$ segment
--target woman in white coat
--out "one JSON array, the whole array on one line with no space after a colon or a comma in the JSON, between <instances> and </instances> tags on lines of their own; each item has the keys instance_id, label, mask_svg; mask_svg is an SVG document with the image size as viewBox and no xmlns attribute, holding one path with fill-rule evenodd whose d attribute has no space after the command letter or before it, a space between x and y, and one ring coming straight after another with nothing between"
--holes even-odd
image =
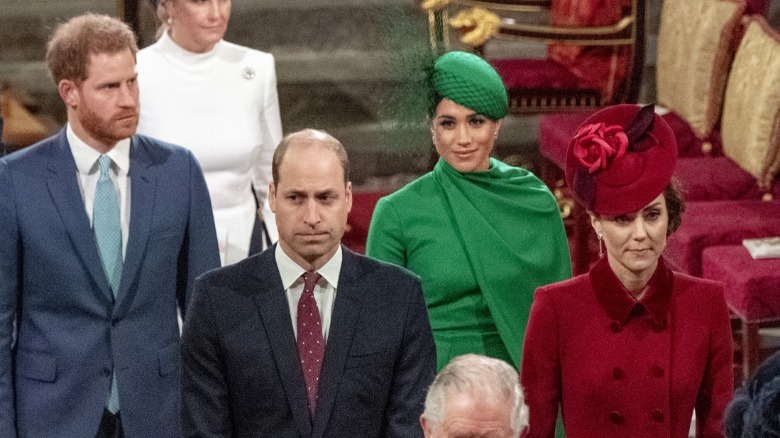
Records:
<instances>
[{"instance_id":1,"label":"woman in white coat","mask_svg":"<svg viewBox=\"0 0 780 438\"><path fill-rule=\"evenodd\" d=\"M250 246L256 251L276 239L275 223L267 204L268 185L271 178L271 157L282 135L274 60L271 54L230 43L223 40L230 16L231 0L149 0L162 23L159 40L137 53L141 111L138 132L189 148L201 164L210 193L223 265L238 261L250 254ZM258 215L258 206L264 206L262 215ZM268 231L260 237L263 227Z\"/></svg>"}]
</instances>

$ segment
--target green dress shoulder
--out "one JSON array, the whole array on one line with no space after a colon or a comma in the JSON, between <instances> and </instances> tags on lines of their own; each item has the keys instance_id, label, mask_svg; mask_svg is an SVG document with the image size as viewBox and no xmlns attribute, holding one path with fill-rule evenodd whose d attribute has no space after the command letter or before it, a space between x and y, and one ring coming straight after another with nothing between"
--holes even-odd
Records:
<instances>
[{"instance_id":1,"label":"green dress shoulder","mask_svg":"<svg viewBox=\"0 0 780 438\"><path fill-rule=\"evenodd\" d=\"M530 172L491 158L489 171L460 173L441 158L433 170L378 202L370 226L367 244L367 255L405 267L421 277L437 349L439 370L455 356L467 353L478 353L506 360L517 368L520 362L523 336L535 288L571 277L571 267L566 237L555 199L544 184Z\"/></svg>"}]
</instances>

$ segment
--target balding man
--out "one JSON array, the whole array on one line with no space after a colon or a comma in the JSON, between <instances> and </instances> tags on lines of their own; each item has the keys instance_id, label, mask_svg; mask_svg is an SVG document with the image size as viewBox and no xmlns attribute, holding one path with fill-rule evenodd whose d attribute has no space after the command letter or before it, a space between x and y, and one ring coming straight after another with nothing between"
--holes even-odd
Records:
<instances>
[{"instance_id":1,"label":"balding man","mask_svg":"<svg viewBox=\"0 0 780 438\"><path fill-rule=\"evenodd\" d=\"M469 354L455 358L439 372L428 392L425 402L425 410L420 419L426 438L451 438L460 437L483 438L517 438L528 427L528 408L525 403L517 372L507 362L479 355Z\"/></svg>"},{"instance_id":2,"label":"balding man","mask_svg":"<svg viewBox=\"0 0 780 438\"><path fill-rule=\"evenodd\" d=\"M418 421L422 409L425 390L435 376L435 349L419 280L406 270L359 256L340 245L352 203L348 157L340 142L322 131L306 130L286 136L274 152L269 198L279 231L279 243L260 254L202 276L196 283L196 290L183 333L183 421L186 436L319 437L423 437Z\"/></svg>"}]
</instances>

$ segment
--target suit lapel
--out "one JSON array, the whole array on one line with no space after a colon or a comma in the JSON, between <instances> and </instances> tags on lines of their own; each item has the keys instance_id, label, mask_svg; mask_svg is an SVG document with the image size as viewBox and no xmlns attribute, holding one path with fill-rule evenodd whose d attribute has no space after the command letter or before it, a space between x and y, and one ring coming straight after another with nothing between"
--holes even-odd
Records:
<instances>
[{"instance_id":1,"label":"suit lapel","mask_svg":"<svg viewBox=\"0 0 780 438\"><path fill-rule=\"evenodd\" d=\"M344 370L362 304L362 294L358 287L358 280L362 274L357 262L357 257L342 245L343 253L343 258L334 308L331 317L331 324L323 361L318 392L318 401L314 420L312 437L319 437L323 435L326 427L329 422Z\"/></svg>"},{"instance_id":2,"label":"suit lapel","mask_svg":"<svg viewBox=\"0 0 780 438\"><path fill-rule=\"evenodd\" d=\"M142 263L149 236L154 208L156 183L156 178L149 169L152 164L152 160L142 141L139 137L135 136L131 139L130 154L130 166L128 174L131 194L129 231L120 287L114 317L121 316L127 309L132 300L130 285L133 284Z\"/></svg>"},{"instance_id":3,"label":"suit lapel","mask_svg":"<svg viewBox=\"0 0 780 438\"><path fill-rule=\"evenodd\" d=\"M85 209L78 182L77 168L63 128L58 135L54 142L49 146L52 153L48 165L49 177L47 181L47 185L53 200L77 253L100 290L100 297L110 303L113 299L113 295L103 269L93 232Z\"/></svg>"},{"instance_id":4,"label":"suit lapel","mask_svg":"<svg viewBox=\"0 0 780 438\"><path fill-rule=\"evenodd\" d=\"M306 388L301 367L288 304L274 256L276 244L257 258L259 264L252 272L261 284L260 293L256 295L255 302L258 308L262 323L268 336L269 342L295 423L301 435L307 437L311 435L311 425Z\"/></svg>"}]
</instances>

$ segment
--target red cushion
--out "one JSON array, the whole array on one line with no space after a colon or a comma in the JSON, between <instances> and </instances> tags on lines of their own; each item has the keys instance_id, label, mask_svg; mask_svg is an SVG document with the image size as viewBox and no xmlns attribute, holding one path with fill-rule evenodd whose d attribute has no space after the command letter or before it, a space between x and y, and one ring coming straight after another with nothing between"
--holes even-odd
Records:
<instances>
[{"instance_id":1,"label":"red cushion","mask_svg":"<svg viewBox=\"0 0 780 438\"><path fill-rule=\"evenodd\" d=\"M686 200L695 201L700 201L734 199L761 199L764 191L759 188L756 179L728 157L717 157L680 158L677 163L674 176L681 183Z\"/></svg>"},{"instance_id":2,"label":"red cushion","mask_svg":"<svg viewBox=\"0 0 780 438\"><path fill-rule=\"evenodd\" d=\"M677 114L673 112L669 112L661 116L670 126L675 134L678 144L678 156L683 157L718 156L723 156L722 143L720 133L717 129L713 131L709 138L705 139L701 139L697 138L689 124Z\"/></svg>"},{"instance_id":3,"label":"red cushion","mask_svg":"<svg viewBox=\"0 0 780 438\"><path fill-rule=\"evenodd\" d=\"M775 201L769 202L757 200L734 201L689 202L683 215L681 227L669 237L664 257L674 269L697 276L701 274L701 253L710 246L741 244L742 239L775 236L780 235L780 202Z\"/></svg>"},{"instance_id":4,"label":"red cushion","mask_svg":"<svg viewBox=\"0 0 780 438\"><path fill-rule=\"evenodd\" d=\"M540 129L539 140L540 153L557 165L560 169L564 169L567 152L568 147L577 129L594 111L587 111L572 113L545 115L540 118L539 131Z\"/></svg>"},{"instance_id":5,"label":"red cushion","mask_svg":"<svg viewBox=\"0 0 780 438\"><path fill-rule=\"evenodd\" d=\"M375 206L379 198L388 194L386 191L371 191L369 192L353 192L353 204L347 220L347 230L342 239L342 243L350 249L361 254L365 253L368 230Z\"/></svg>"},{"instance_id":6,"label":"red cushion","mask_svg":"<svg viewBox=\"0 0 780 438\"><path fill-rule=\"evenodd\" d=\"M563 66L549 59L497 59L489 61L501 76L507 89L538 89L563 90L578 89L579 80Z\"/></svg>"},{"instance_id":7,"label":"red cushion","mask_svg":"<svg viewBox=\"0 0 780 438\"><path fill-rule=\"evenodd\" d=\"M740 245L732 246L716 246L705 249L702 255L702 268L704 277L723 282L726 300L733 311L741 317L749 321L772 320L780 319L780 263L780 259L752 259L747 249Z\"/></svg>"}]
</instances>

